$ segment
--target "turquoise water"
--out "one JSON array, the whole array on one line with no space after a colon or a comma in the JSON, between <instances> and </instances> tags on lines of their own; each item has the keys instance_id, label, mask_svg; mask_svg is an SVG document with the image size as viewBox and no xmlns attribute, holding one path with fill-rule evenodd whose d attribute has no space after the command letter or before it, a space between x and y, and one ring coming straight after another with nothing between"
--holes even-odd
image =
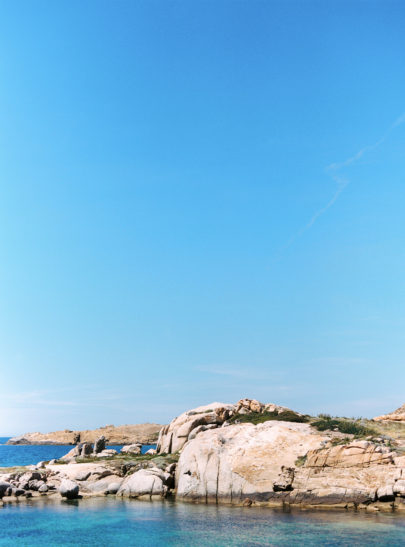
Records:
<instances>
[{"instance_id":1,"label":"turquoise water","mask_svg":"<svg viewBox=\"0 0 405 547\"><path fill-rule=\"evenodd\" d=\"M10 437L0 437L0 467L5 467L31 465L37 464L40 461L48 461L52 459L60 458L74 447L71 445L8 445L5 444ZM141 448L143 453L153 446L151 445L145 445ZM114 445L107 448L113 448L119 451L122 447L122 445Z\"/></svg>"},{"instance_id":2,"label":"turquoise water","mask_svg":"<svg viewBox=\"0 0 405 547\"><path fill-rule=\"evenodd\" d=\"M125 501L112 498L97 498L72 502L34 502L0 507L0 546L96 546L118 545L146 547L174 546L228 546L253 547L269 545L284 546L304 545L309 546L396 546L405 545L405 518L391 514L370 515L341 512L297 512L287 513L266 508L235 508L164 502Z\"/></svg>"}]
</instances>

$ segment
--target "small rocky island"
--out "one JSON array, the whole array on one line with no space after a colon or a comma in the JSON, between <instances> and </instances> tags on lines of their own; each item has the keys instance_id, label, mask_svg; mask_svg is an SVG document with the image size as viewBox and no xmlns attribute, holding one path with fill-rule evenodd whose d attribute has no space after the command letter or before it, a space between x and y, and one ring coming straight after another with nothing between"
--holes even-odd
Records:
<instances>
[{"instance_id":1,"label":"small rocky island","mask_svg":"<svg viewBox=\"0 0 405 547\"><path fill-rule=\"evenodd\" d=\"M0 475L0 495L3 503L43 497L70 499L109 495L151 500L171 498L191 502L250 506L255 505L309 508L337 508L370 511L392 511L405 512L405 419L389 418L403 414L402 410L374 420L358 420L322 415L311 417L274 404L265 404L249 399L243 399L234 404L214 403L187 411L160 430L157 448L141 455L141 442L124 446L120 453L106 447L107 440L104 435L92 442L82 440L63 458L23 468L2 469Z\"/></svg>"},{"instance_id":2,"label":"small rocky island","mask_svg":"<svg viewBox=\"0 0 405 547\"><path fill-rule=\"evenodd\" d=\"M47 433L34 432L11 438L8 440L7 444L14 445L74 445L83 442L87 442L94 443L96 439L102 436L107 437L109 445L122 445L134 443L149 444L154 444L163 425L151 423L145 423L142 424L113 426L115 425L108 425L92 430L73 431L68 429Z\"/></svg>"}]
</instances>

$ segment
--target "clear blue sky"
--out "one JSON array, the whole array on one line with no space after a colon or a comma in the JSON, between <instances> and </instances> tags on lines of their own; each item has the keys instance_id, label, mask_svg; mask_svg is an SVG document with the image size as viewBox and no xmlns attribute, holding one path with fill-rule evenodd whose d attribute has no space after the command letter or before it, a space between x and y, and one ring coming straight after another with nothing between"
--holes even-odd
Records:
<instances>
[{"instance_id":1,"label":"clear blue sky","mask_svg":"<svg viewBox=\"0 0 405 547\"><path fill-rule=\"evenodd\" d=\"M405 253L405 6L403 2L139 1L2 1L0 10L0 434L148 421L166 422L185 409L215 400L233 402L245 396L286 405L303 412L370 416L392 410L405 401Z\"/></svg>"}]
</instances>

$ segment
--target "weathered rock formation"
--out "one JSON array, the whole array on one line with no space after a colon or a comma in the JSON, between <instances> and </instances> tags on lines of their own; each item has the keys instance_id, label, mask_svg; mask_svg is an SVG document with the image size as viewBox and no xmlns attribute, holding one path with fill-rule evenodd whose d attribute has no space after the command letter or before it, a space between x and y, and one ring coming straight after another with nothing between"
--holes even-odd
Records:
<instances>
[{"instance_id":1,"label":"weathered rock formation","mask_svg":"<svg viewBox=\"0 0 405 547\"><path fill-rule=\"evenodd\" d=\"M70 498L105 495L112 495L143 499L164 499L169 496L176 496L179 500L207 503L227 503L246 506L257 505L287 505L358 508L369 510L405 510L405 455L404 426L388 424L378 425L378 436L374 437L371 430L358 429L357 435L369 436L365 439L356 439L354 435L333 431L319 432L314 420L277 405L267 405L251 399L243 399L234 405L214 403L185 412L161 430L157 455L152 449L147 457L141 455L141 444L133 443L123 448L121 454L105 447L103 437L95 442L95 449L89 441L78 444L64 457L65 464L40 462L37 469L31 468L12 470L8 473L0 473L0 497L7 501L28 497L62 497ZM388 430L401 431L396 439L382 433Z\"/></svg>"},{"instance_id":2,"label":"weathered rock formation","mask_svg":"<svg viewBox=\"0 0 405 547\"><path fill-rule=\"evenodd\" d=\"M387 446L367 441L353 441L343 445L332 446L329 435L316 432L309 424L269 421L259 425L243 424L202 432L194 439L189 441L182 450L176 472L177 498L187 501L240 504L245 502L270 505L288 504L333 506L353 504L366 506L377 501L388 502L399 500L404 508L405 499L405 455L399 455Z\"/></svg>"},{"instance_id":3,"label":"weathered rock formation","mask_svg":"<svg viewBox=\"0 0 405 547\"><path fill-rule=\"evenodd\" d=\"M297 459L306 455L308 451L319 447L327 438L323 435L313 432L308 424L269 421L259 425L243 424L203 432L185 446L180 456L176 473L177 496L184 500L209 502L240 503L246 498L258 501L268 501L277 496L274 491L274 484L279 484L284 468L294 468Z\"/></svg>"},{"instance_id":4,"label":"weathered rock formation","mask_svg":"<svg viewBox=\"0 0 405 547\"><path fill-rule=\"evenodd\" d=\"M404 422L405 424L405 404L404 404L392 413L384 415L379 416L374 418L375 421L387 421Z\"/></svg>"},{"instance_id":5,"label":"weathered rock formation","mask_svg":"<svg viewBox=\"0 0 405 547\"><path fill-rule=\"evenodd\" d=\"M224 423L229 417L235 413L236 406L216 402L208 405L202 406L189 411L185 412L173 420L169 425L162 428L159 435L157 446L158 453L173 453L181 450L187 441L192 431L201 426L212 426L215 428Z\"/></svg>"},{"instance_id":6,"label":"weathered rock formation","mask_svg":"<svg viewBox=\"0 0 405 547\"><path fill-rule=\"evenodd\" d=\"M242 399L235 405L216 402L187 411L176 418L168 425L162 428L159 435L157 446L158 453L174 453L182 449L186 442L193 439L200 433L207 430L216 428L227 424L227 420L236 415L241 414L272 412L282 412L290 409L273 404L264 404L252 399Z\"/></svg>"}]
</instances>

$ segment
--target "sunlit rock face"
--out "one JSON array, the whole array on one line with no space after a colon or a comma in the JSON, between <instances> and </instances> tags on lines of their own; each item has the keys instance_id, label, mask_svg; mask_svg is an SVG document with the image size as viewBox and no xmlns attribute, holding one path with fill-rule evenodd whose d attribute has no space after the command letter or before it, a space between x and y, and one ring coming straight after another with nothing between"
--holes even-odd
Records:
<instances>
[{"instance_id":1,"label":"sunlit rock face","mask_svg":"<svg viewBox=\"0 0 405 547\"><path fill-rule=\"evenodd\" d=\"M405 404L404 404L392 413L384 415L379 416L374 418L375 421L387 421L404 422L405 424Z\"/></svg>"}]
</instances>

